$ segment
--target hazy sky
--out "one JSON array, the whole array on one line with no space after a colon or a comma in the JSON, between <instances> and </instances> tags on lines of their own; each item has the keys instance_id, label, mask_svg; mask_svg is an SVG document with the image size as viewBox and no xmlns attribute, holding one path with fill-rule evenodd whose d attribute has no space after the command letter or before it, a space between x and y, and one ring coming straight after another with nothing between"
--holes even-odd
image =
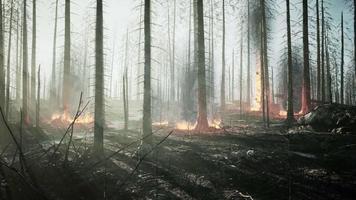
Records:
<instances>
[{"instance_id":1,"label":"hazy sky","mask_svg":"<svg viewBox=\"0 0 356 200\"><path fill-rule=\"evenodd\" d=\"M138 15L137 6L140 0L105 0L104 17L106 46L111 52L113 39L117 40L117 44L122 42L128 27L131 31L137 28L138 20ZM48 77L51 70L52 51L54 20L54 4L55 0L41 0L38 4L37 19L38 27L37 42L38 40L37 63L41 64ZM72 41L78 41L83 40L82 34L86 24L85 20L90 21L94 26L94 9L96 5L95 0L74 0L72 4ZM276 16L272 23L271 40L270 46L271 66L275 66L280 56L281 43L286 39L282 37L285 33L285 0L276 0L278 6ZM347 31L351 32L352 22L349 8L344 5L344 1L338 0L324 0L329 2L330 12L336 21L340 21L340 12L345 9L345 26L351 28ZM227 52L232 52L233 48L238 49L239 33L237 26L231 25L236 23L236 19L227 15ZM59 8L59 20L58 57L62 51L63 45L64 19L63 21L64 9L64 1L60 0L61 4ZM302 31L294 29L297 22L301 20L300 15L295 8L301 9L301 0L292 0L293 7L292 16L292 27L293 31ZM184 38L187 34L183 28L178 28L177 33L178 48L183 46L185 43L178 38ZM219 51L217 50L217 68L216 73L220 74L220 62ZM310 7L314 6L316 0L310 0ZM231 53L227 53L228 60L231 60ZM315 12L314 9L310 8L310 15ZM156 35L156 37L166 36L166 32L161 35ZM160 10L153 11L159 15ZM187 0L177 0L178 3ZM217 48L220 46L220 42L217 42ZM29 21L29 28L31 28L31 21ZM219 34L220 28L215 31ZM28 6L29 10L32 9L31 5ZM351 42L346 42L350 47ZM87 19L91 14L91 20ZM164 4L168 1L162 0ZM334 34L338 34L336 29ZM114 62L119 62L118 59ZM178 16L180 11L178 9ZM214 2L220 2L217 0Z\"/></svg>"}]
</instances>

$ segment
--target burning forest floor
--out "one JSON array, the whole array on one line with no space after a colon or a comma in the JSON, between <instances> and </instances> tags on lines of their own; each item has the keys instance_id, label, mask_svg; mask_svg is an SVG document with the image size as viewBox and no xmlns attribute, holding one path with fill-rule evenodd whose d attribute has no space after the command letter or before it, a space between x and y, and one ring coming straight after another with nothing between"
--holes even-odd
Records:
<instances>
[{"instance_id":1,"label":"burning forest floor","mask_svg":"<svg viewBox=\"0 0 356 200\"><path fill-rule=\"evenodd\" d=\"M84 133L74 133L69 150L65 139L59 147L60 136L64 135L62 130L46 127L43 132L35 129L24 131L23 153L26 163L20 161L21 156L15 157L14 153L19 154L12 145L2 152L2 163L12 163L2 167L2 177L6 177L7 184L1 184L1 193L3 198L7 192L15 199L117 199L227 199L231 200L260 199L353 199L356 195L356 135L338 135L327 133L305 132L288 132L280 121L273 122L270 129L266 129L261 122L255 120L243 121L232 117L224 129L209 133L195 133L191 131L177 130L173 131L168 127L157 127L152 138L152 151L140 155L140 160L137 154L140 143L140 132L118 130L110 127L105 133L105 158L96 158L90 151L92 138ZM52 145L55 140L57 145ZM24 135L36 135L31 137Z\"/></svg>"}]
</instances>

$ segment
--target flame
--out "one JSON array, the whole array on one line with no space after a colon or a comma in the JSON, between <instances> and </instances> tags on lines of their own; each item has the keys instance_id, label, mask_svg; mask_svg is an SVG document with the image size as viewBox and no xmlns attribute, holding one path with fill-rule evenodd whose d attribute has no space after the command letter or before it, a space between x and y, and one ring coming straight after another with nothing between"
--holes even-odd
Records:
<instances>
[{"instance_id":1,"label":"flame","mask_svg":"<svg viewBox=\"0 0 356 200\"><path fill-rule=\"evenodd\" d=\"M193 123L185 121L181 121L177 123L176 122L176 127L174 127L178 130L194 130L196 126L196 123L193 124ZM219 119L212 119L214 120L209 120L208 123L209 123L209 127L217 129L221 129L221 120Z\"/></svg>"},{"instance_id":2,"label":"flame","mask_svg":"<svg viewBox=\"0 0 356 200\"><path fill-rule=\"evenodd\" d=\"M168 126L169 124L169 122L167 121L162 121L158 122L153 122L152 125L155 126L163 127L164 126Z\"/></svg>"},{"instance_id":3,"label":"flame","mask_svg":"<svg viewBox=\"0 0 356 200\"><path fill-rule=\"evenodd\" d=\"M279 115L280 116L284 117L287 116L287 111L283 110L280 110Z\"/></svg>"},{"instance_id":4,"label":"flame","mask_svg":"<svg viewBox=\"0 0 356 200\"><path fill-rule=\"evenodd\" d=\"M69 123L73 122L74 118L71 116L70 115L68 111L65 111L61 114L53 114L51 118L51 123ZM94 120L93 116L87 113L82 115L76 120L76 124L89 124L94 122Z\"/></svg>"},{"instance_id":5,"label":"flame","mask_svg":"<svg viewBox=\"0 0 356 200\"><path fill-rule=\"evenodd\" d=\"M253 104L251 108L251 111L260 111L261 109L261 77L260 68L260 64L258 63L256 67L257 71L256 71L255 88L255 96ZM259 58L258 60L260 60Z\"/></svg>"},{"instance_id":6,"label":"flame","mask_svg":"<svg viewBox=\"0 0 356 200\"><path fill-rule=\"evenodd\" d=\"M186 121L182 121L177 123L176 122L176 127L174 127L178 130L194 130L196 126L196 123L194 124L191 123Z\"/></svg>"}]
</instances>

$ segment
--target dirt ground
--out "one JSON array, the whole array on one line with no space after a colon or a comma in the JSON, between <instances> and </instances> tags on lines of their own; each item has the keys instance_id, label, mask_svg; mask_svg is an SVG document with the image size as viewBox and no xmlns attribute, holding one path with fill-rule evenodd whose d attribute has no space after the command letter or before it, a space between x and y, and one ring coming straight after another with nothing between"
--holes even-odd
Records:
<instances>
[{"instance_id":1,"label":"dirt ground","mask_svg":"<svg viewBox=\"0 0 356 200\"><path fill-rule=\"evenodd\" d=\"M353 199L356 195L356 135L334 135L327 133L315 133L307 132L288 134L286 129L279 123L274 123L270 129L265 129L260 122L252 121L237 121L226 129L210 133L197 133L186 131L174 131L162 144L155 146L172 130L168 127L157 127L152 140L152 147L154 151L142 160L138 159L137 152L140 142L135 142L140 136L139 132L129 131L121 131L112 128L107 131L105 137L106 155L108 156L123 147L123 150L104 160L92 157L87 150L92 141L91 137L84 134L75 135L74 143L69 155L69 161L64 163L61 151L56 155L37 150L39 152L26 155L33 175L41 191L31 190L25 182L15 175L13 171L5 169L10 185L18 185L11 188L13 199L38 199L39 193L43 194L45 199L182 199L227 199L231 200L248 199L297 199L304 200L308 199L317 200L325 199L342 200ZM48 140L52 142L54 136L50 136ZM46 142L41 142L43 150ZM35 148L30 152L36 152Z\"/></svg>"}]
</instances>

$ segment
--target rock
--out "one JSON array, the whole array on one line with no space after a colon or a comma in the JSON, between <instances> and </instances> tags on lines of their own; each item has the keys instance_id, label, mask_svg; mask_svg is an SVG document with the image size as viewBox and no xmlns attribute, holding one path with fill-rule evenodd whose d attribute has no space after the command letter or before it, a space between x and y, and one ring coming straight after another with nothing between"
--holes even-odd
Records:
<instances>
[{"instance_id":1,"label":"rock","mask_svg":"<svg viewBox=\"0 0 356 200\"><path fill-rule=\"evenodd\" d=\"M336 104L325 104L327 105L322 105L315 108L307 114L299 119L298 122L301 125L310 125L314 130L323 132L330 131L337 133L351 133L356 132L356 107L352 106Z\"/></svg>"}]
</instances>

